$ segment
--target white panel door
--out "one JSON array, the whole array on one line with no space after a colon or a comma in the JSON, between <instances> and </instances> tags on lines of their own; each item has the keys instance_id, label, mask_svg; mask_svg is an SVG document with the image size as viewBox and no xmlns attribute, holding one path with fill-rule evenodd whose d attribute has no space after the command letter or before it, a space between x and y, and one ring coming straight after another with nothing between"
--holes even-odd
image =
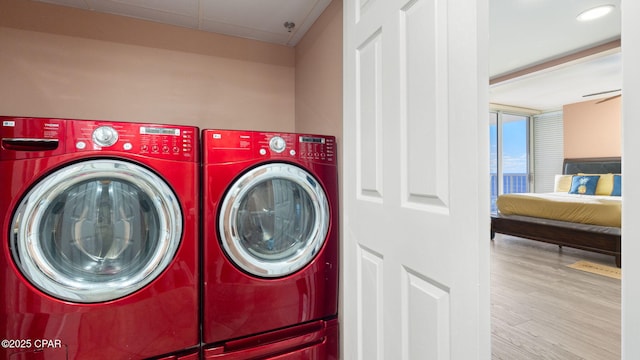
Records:
<instances>
[{"instance_id":1,"label":"white panel door","mask_svg":"<svg viewBox=\"0 0 640 360\"><path fill-rule=\"evenodd\" d=\"M343 320L342 359L384 359L490 359L489 303L489 192L488 139L488 84L486 56L488 32L488 0L344 0L344 131Z\"/></svg>"}]
</instances>

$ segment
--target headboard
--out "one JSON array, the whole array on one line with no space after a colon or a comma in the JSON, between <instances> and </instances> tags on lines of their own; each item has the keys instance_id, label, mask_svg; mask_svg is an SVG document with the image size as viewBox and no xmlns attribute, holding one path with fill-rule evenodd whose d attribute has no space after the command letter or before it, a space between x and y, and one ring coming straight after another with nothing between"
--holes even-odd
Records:
<instances>
[{"instance_id":1,"label":"headboard","mask_svg":"<svg viewBox=\"0 0 640 360\"><path fill-rule=\"evenodd\" d=\"M592 174L606 174L608 173L621 174L621 157L603 157L601 158L582 158L564 159L563 166L563 174L575 174L579 173Z\"/></svg>"}]
</instances>

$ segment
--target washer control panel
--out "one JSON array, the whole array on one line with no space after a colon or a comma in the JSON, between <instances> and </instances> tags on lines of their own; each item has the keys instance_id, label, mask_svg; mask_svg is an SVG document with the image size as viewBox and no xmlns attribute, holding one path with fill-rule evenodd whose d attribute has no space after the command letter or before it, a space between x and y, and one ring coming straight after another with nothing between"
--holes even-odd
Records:
<instances>
[{"instance_id":1,"label":"washer control panel","mask_svg":"<svg viewBox=\"0 0 640 360\"><path fill-rule=\"evenodd\" d=\"M188 160L197 158L197 141L198 133L197 128L192 127L155 124L117 123L107 123L96 121L70 122L74 140L74 146L77 151L113 151L133 153L159 158L182 160Z\"/></svg>"},{"instance_id":2,"label":"washer control panel","mask_svg":"<svg viewBox=\"0 0 640 360\"><path fill-rule=\"evenodd\" d=\"M23 159L57 155L76 152L101 152L130 153L165 159L184 161L199 161L199 155L198 147L199 141L199 131L197 127L156 124L63 119L55 118L14 117L0 116L1 123L0 132L0 145L5 151L0 152L0 159Z\"/></svg>"}]
</instances>

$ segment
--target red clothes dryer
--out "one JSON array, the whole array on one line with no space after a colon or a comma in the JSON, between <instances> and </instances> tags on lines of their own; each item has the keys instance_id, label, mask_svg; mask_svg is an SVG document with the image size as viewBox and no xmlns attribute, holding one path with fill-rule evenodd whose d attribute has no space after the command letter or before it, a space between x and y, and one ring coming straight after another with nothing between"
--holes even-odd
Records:
<instances>
[{"instance_id":1,"label":"red clothes dryer","mask_svg":"<svg viewBox=\"0 0 640 360\"><path fill-rule=\"evenodd\" d=\"M335 138L330 136L226 130L203 130L202 135L203 149L203 323L204 358L209 359L245 359L249 358L306 359L336 359L338 355L338 198L338 187Z\"/></svg>"},{"instance_id":2,"label":"red clothes dryer","mask_svg":"<svg viewBox=\"0 0 640 360\"><path fill-rule=\"evenodd\" d=\"M0 131L0 209L2 229L2 247L0 251L0 329L0 359L138 359L163 356L169 358L197 358L199 351L199 281L198 277L199 183L199 130L193 127L44 118L0 117L2 124Z\"/></svg>"}]
</instances>

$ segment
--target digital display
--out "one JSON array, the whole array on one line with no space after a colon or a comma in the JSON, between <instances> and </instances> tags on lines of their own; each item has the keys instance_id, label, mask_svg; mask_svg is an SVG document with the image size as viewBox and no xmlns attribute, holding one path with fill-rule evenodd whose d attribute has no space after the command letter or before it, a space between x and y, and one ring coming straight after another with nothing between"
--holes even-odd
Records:
<instances>
[{"instance_id":1,"label":"digital display","mask_svg":"<svg viewBox=\"0 0 640 360\"><path fill-rule=\"evenodd\" d=\"M165 128L149 127L141 127L140 130L140 134L159 135L165 135L180 136L180 130L178 129Z\"/></svg>"},{"instance_id":2,"label":"digital display","mask_svg":"<svg viewBox=\"0 0 640 360\"><path fill-rule=\"evenodd\" d=\"M299 142L304 143L314 143L323 144L325 143L325 139L324 138L310 137L301 136L299 139Z\"/></svg>"}]
</instances>

